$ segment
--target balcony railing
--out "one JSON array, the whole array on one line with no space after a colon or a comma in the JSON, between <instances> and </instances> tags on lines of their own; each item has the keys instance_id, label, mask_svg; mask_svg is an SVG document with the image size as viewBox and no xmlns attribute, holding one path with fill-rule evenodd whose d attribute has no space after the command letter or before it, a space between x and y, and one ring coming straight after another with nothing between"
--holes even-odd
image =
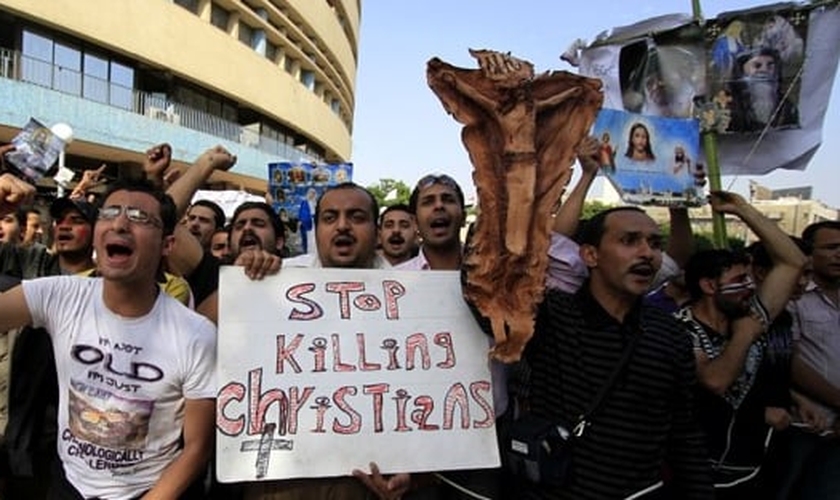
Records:
<instances>
[{"instance_id":1,"label":"balcony railing","mask_svg":"<svg viewBox=\"0 0 840 500\"><path fill-rule=\"evenodd\" d=\"M324 159L278 140L261 134L252 127L244 126L223 118L170 100L160 94L146 92L130 88L64 67L23 55L17 51L0 48L0 77L24 82L100 103L208 134L293 161L303 161L320 162Z\"/></svg>"}]
</instances>

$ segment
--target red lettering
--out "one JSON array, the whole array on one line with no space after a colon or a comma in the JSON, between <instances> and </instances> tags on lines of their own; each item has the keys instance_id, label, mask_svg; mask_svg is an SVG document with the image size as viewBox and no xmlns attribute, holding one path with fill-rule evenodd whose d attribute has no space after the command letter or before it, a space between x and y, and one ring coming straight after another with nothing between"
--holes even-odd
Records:
<instances>
[{"instance_id":1,"label":"red lettering","mask_svg":"<svg viewBox=\"0 0 840 500\"><path fill-rule=\"evenodd\" d=\"M485 394L491 394L492 387L489 381L477 381L470 384L470 394L472 395L473 399L481 408L484 412L485 418L481 420L475 420L473 424L475 428L488 428L492 426L495 420L494 411L492 405L485 396Z\"/></svg>"},{"instance_id":2,"label":"red lettering","mask_svg":"<svg viewBox=\"0 0 840 500\"><path fill-rule=\"evenodd\" d=\"M314 353L314 365L313 372L326 372L325 363L327 344L326 338L318 337L313 340L312 346L308 349Z\"/></svg>"},{"instance_id":3,"label":"red lettering","mask_svg":"<svg viewBox=\"0 0 840 500\"><path fill-rule=\"evenodd\" d=\"M356 367L353 365L347 364L341 361L340 344L340 339L338 334L332 334L331 336L333 351L333 371L338 372L351 372L356 371Z\"/></svg>"},{"instance_id":4,"label":"red lettering","mask_svg":"<svg viewBox=\"0 0 840 500\"><path fill-rule=\"evenodd\" d=\"M381 369L381 364L377 363L371 363L367 362L366 357L365 341L365 337L363 333L356 333L356 339L359 357L359 366L361 371L376 371Z\"/></svg>"},{"instance_id":5,"label":"red lettering","mask_svg":"<svg viewBox=\"0 0 840 500\"><path fill-rule=\"evenodd\" d=\"M463 384L457 382L448 390L444 403L444 411L443 428L448 430L453 428L454 412L456 407L460 407L461 421L461 429L468 429L470 424L469 403L467 396L467 392Z\"/></svg>"},{"instance_id":6,"label":"red lettering","mask_svg":"<svg viewBox=\"0 0 840 500\"><path fill-rule=\"evenodd\" d=\"M315 388L312 386L304 387L302 394L299 394L300 390L297 386L293 386L289 388L288 407L288 414L289 418L287 426L288 430L288 433L293 435L297 433L298 421L298 414L301 408L312 394Z\"/></svg>"},{"instance_id":7,"label":"red lettering","mask_svg":"<svg viewBox=\"0 0 840 500\"><path fill-rule=\"evenodd\" d=\"M356 297L353 302L357 309L364 311L375 311L381 308L381 301L375 296L371 294L363 294Z\"/></svg>"},{"instance_id":8,"label":"red lettering","mask_svg":"<svg viewBox=\"0 0 840 500\"><path fill-rule=\"evenodd\" d=\"M385 306L386 319L393 320L399 319L399 312L397 303L398 299L405 295L405 287L399 282L391 280L385 280L383 283L383 288L386 307Z\"/></svg>"},{"instance_id":9,"label":"red lettering","mask_svg":"<svg viewBox=\"0 0 840 500\"><path fill-rule=\"evenodd\" d=\"M416 424L420 430L438 430L439 426L435 424L429 424L428 419L434 409L434 400L429 396L425 395L417 397L414 401L414 405L418 408L412 412L411 417L412 421Z\"/></svg>"},{"instance_id":10,"label":"red lettering","mask_svg":"<svg viewBox=\"0 0 840 500\"><path fill-rule=\"evenodd\" d=\"M378 383L380 384L366 385L363 388L363 393L367 395L373 395L374 432L379 433L383 432L382 410L383 406L383 394L389 392L390 385L383 383Z\"/></svg>"},{"instance_id":11,"label":"red lettering","mask_svg":"<svg viewBox=\"0 0 840 500\"><path fill-rule=\"evenodd\" d=\"M444 348L446 353L446 357L444 361L436 363L436 366L443 369L453 368L456 364L454 348L450 332L440 332L434 335L433 342L437 345Z\"/></svg>"},{"instance_id":12,"label":"red lettering","mask_svg":"<svg viewBox=\"0 0 840 500\"><path fill-rule=\"evenodd\" d=\"M285 435L287 417L288 413L288 402L285 395L281 389L273 389L261 394L261 388L262 368L249 371L249 424L248 435L261 435L264 427L264 423L265 415L269 407L276 402L278 405L278 434Z\"/></svg>"},{"instance_id":13,"label":"red lettering","mask_svg":"<svg viewBox=\"0 0 840 500\"><path fill-rule=\"evenodd\" d=\"M413 430L407 426L406 419L406 411L407 403L410 398L410 396L405 389L399 389L396 391L396 395L393 399L396 401L397 409L397 425L395 429L396 432L407 432Z\"/></svg>"},{"instance_id":14,"label":"red lettering","mask_svg":"<svg viewBox=\"0 0 840 500\"><path fill-rule=\"evenodd\" d=\"M351 314L350 307L349 293L364 291L365 289L363 282L331 282L326 284L326 292L335 293L339 294L339 309L341 319L349 319Z\"/></svg>"},{"instance_id":15,"label":"red lettering","mask_svg":"<svg viewBox=\"0 0 840 500\"><path fill-rule=\"evenodd\" d=\"M294 357L295 352L304 338L304 334L297 334L287 348L285 345L285 335L278 335L276 339L277 348L276 367L276 373L279 374L284 373L284 364L287 359L296 374L302 371L300 366Z\"/></svg>"},{"instance_id":16,"label":"red lettering","mask_svg":"<svg viewBox=\"0 0 840 500\"><path fill-rule=\"evenodd\" d=\"M302 296L316 290L316 285L312 283L305 283L296 285L288 289L286 293L286 298L291 302L307 306L303 311L294 307L289 316L289 320L311 320L319 318L323 315L323 311L319 304L312 300Z\"/></svg>"},{"instance_id":17,"label":"red lettering","mask_svg":"<svg viewBox=\"0 0 840 500\"><path fill-rule=\"evenodd\" d=\"M239 435L243 431L245 424L245 419L244 414L240 413L238 417L232 419L227 416L225 412L228 405L231 401L242 401L245 397L246 389L244 385L240 383L231 382L224 386L219 392L217 398L217 406L218 406L216 426L225 435L234 437Z\"/></svg>"},{"instance_id":18,"label":"red lettering","mask_svg":"<svg viewBox=\"0 0 840 500\"><path fill-rule=\"evenodd\" d=\"M346 425L340 423L336 417L333 422L333 431L339 434L358 434L361 428L361 415L353 409L351 405L344 400L347 395L355 396L358 393L356 387L350 386L344 386L335 391L333 396L333 400L337 408L347 415L350 419L350 423Z\"/></svg>"},{"instance_id":19,"label":"red lettering","mask_svg":"<svg viewBox=\"0 0 840 500\"><path fill-rule=\"evenodd\" d=\"M422 333L416 333L409 336L406 340L406 370L413 370L415 365L415 352L419 347L421 354L422 369L426 370L430 370L431 363L426 336Z\"/></svg>"}]
</instances>

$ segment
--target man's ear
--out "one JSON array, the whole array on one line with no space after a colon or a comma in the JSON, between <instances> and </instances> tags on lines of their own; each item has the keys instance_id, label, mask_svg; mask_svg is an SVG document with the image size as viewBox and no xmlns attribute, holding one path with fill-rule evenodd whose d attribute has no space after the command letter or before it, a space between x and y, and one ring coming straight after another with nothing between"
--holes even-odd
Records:
<instances>
[{"instance_id":1,"label":"man's ear","mask_svg":"<svg viewBox=\"0 0 840 500\"><path fill-rule=\"evenodd\" d=\"M596 247L592 245L588 244L584 244L579 247L579 254L587 268L593 268L597 267L598 261L598 252Z\"/></svg>"},{"instance_id":2,"label":"man's ear","mask_svg":"<svg viewBox=\"0 0 840 500\"><path fill-rule=\"evenodd\" d=\"M175 243L175 235L168 235L163 238L162 252L162 256L165 257L169 255L172 251L174 247Z\"/></svg>"},{"instance_id":3,"label":"man's ear","mask_svg":"<svg viewBox=\"0 0 840 500\"><path fill-rule=\"evenodd\" d=\"M277 251L281 251L284 249L285 245L285 237L283 236L276 236L276 239L275 248Z\"/></svg>"},{"instance_id":4,"label":"man's ear","mask_svg":"<svg viewBox=\"0 0 840 500\"><path fill-rule=\"evenodd\" d=\"M709 278L701 278L699 281L700 288L704 295L713 295L717 292L717 287L716 280Z\"/></svg>"}]
</instances>

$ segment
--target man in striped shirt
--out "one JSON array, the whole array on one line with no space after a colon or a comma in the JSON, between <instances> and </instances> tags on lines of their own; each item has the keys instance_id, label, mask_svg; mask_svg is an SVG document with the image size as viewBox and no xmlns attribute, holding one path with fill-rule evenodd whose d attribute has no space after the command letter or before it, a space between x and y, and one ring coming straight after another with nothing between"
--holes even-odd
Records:
<instances>
[{"instance_id":1,"label":"man in striped shirt","mask_svg":"<svg viewBox=\"0 0 840 500\"><path fill-rule=\"evenodd\" d=\"M521 497L546 499L565 498L602 499L633 498L657 494L663 483L663 470L668 469L669 488L677 499L713 498L711 473L702 435L695 420L692 387L695 382L695 367L691 345L672 316L642 303L642 296L647 292L662 261L661 236L655 222L637 207L619 207L596 214L581 232L580 254L590 274L582 289L573 294L549 288L537 318L535 333L523 355L530 369L527 401L534 416L568 424L588 408L599 389L606 383L632 337L640 335L627 366L575 443L569 479L561 486L523 484Z\"/></svg>"}]
</instances>

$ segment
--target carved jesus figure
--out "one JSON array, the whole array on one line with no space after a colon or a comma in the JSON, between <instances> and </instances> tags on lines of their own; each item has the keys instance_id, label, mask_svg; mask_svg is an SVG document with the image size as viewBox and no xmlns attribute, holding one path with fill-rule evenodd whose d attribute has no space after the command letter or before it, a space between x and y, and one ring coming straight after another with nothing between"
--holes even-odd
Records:
<instances>
[{"instance_id":1,"label":"carved jesus figure","mask_svg":"<svg viewBox=\"0 0 840 500\"><path fill-rule=\"evenodd\" d=\"M469 153L481 211L471 238L467 243L464 264L466 276L465 297L490 323L496 342L494 356L504 361L516 361L532 333L536 306L542 300L549 239L550 216L571 173L575 147L587 133L602 102L601 81L563 72L546 73L535 77L533 64L503 53L485 50L469 50L481 69L475 70L454 67L436 58L429 61L427 75L429 84L450 114L464 126L462 139Z\"/></svg>"}]
</instances>

